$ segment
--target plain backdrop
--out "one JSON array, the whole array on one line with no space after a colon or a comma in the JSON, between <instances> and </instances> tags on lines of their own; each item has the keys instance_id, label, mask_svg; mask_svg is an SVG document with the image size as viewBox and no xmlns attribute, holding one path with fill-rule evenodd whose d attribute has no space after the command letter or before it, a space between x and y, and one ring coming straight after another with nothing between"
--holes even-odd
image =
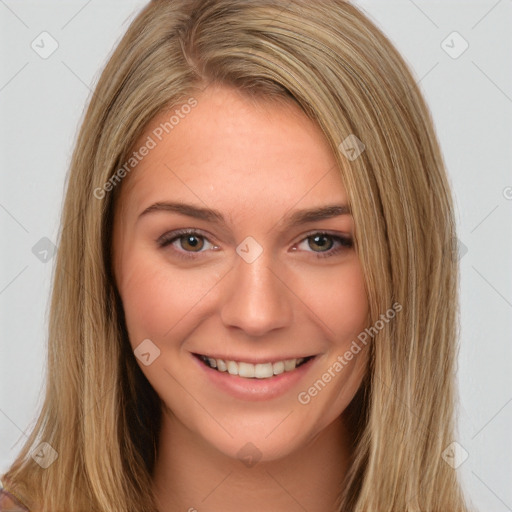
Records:
<instances>
[{"instance_id":1,"label":"plain backdrop","mask_svg":"<svg viewBox=\"0 0 512 512\"><path fill-rule=\"evenodd\" d=\"M512 0L453 1L369 0L356 2L397 46L411 67L431 109L455 197L460 247L461 283L461 345L458 368L460 388L459 443L469 456L457 469L476 508L486 512L512 511L512 452L511 445L512 407L512 269L512 135L512 37ZM146 1L134 0L44 1L0 0L1 67L0 72L0 181L1 268L0 273L1 350L0 357L0 472L6 471L34 422L41 403L45 369L49 297L53 262L51 244L56 242L66 174L79 123L86 103L113 47ZM59 45L49 57L40 52L53 50L51 45Z\"/></svg>"}]
</instances>

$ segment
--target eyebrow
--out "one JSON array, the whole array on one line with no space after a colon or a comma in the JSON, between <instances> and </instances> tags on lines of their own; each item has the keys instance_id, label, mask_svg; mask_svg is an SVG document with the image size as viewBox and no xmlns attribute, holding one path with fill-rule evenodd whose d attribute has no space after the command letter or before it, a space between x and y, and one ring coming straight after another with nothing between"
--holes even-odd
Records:
<instances>
[{"instance_id":1,"label":"eyebrow","mask_svg":"<svg viewBox=\"0 0 512 512\"><path fill-rule=\"evenodd\" d=\"M226 221L223 215L217 210L200 207L190 204L178 202L157 202L144 210L139 216L137 220L146 215L157 212L165 212L176 213L198 219L225 225ZM350 207L344 204L337 204L335 205L328 205L320 207L295 211L289 215L285 215L279 224L289 227L293 227L303 224L320 221L345 215L352 215Z\"/></svg>"}]
</instances>

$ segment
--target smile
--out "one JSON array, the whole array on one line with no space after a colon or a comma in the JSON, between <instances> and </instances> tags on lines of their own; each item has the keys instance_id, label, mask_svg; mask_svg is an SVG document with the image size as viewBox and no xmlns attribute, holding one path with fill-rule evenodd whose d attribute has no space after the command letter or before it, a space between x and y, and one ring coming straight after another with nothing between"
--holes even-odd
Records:
<instances>
[{"instance_id":1,"label":"smile","mask_svg":"<svg viewBox=\"0 0 512 512\"><path fill-rule=\"evenodd\" d=\"M304 357L284 360L274 362L252 364L248 362L227 360L213 358L202 355L196 355L207 366L220 372L226 372L231 375L249 379L268 379L286 372L291 372L307 362L315 356Z\"/></svg>"}]
</instances>

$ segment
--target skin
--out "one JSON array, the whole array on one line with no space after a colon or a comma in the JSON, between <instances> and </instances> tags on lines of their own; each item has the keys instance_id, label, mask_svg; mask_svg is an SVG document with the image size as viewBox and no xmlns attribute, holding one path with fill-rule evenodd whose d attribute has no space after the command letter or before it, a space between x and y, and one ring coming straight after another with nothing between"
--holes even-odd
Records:
<instances>
[{"instance_id":1,"label":"skin","mask_svg":"<svg viewBox=\"0 0 512 512\"><path fill-rule=\"evenodd\" d=\"M298 394L312 386L367 326L368 305L360 263L354 247L344 247L334 237L355 238L354 220L347 214L288 228L282 219L295 210L349 203L335 159L321 131L294 103L253 102L231 87L211 86L195 96L199 104L125 177L115 212L113 240L115 280L122 299L131 346L135 349L148 338L161 352L147 367L137 357L137 362L162 401L163 420L153 484L161 512L186 511L332 511L350 462L352 437L342 415L361 384L367 365L367 349L363 347L307 405L298 402ZM209 354L213 353L267 355L314 354L318 355L301 381L283 395L260 401L237 399L213 386L191 353ZM139 216L148 206L165 201L180 201L221 211L227 221L224 225L163 210ZM242 259L235 249L250 235L264 250L251 264ZM156 241L163 235L185 227L201 231L197 238L182 237L163 249ZM139 148L158 125L169 118L169 113L161 113L154 118L135 146ZM240 453L260 458L254 466L243 461ZM331 237L313 239L313 234L328 230ZM196 259L183 259L178 256L191 253ZM331 251L331 257L317 257Z\"/></svg>"}]
</instances>

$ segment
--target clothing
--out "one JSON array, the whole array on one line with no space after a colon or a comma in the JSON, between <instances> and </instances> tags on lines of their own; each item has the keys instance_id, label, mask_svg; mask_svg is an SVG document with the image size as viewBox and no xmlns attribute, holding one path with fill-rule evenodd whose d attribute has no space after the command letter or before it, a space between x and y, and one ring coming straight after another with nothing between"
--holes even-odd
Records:
<instances>
[{"instance_id":1,"label":"clothing","mask_svg":"<svg viewBox=\"0 0 512 512\"><path fill-rule=\"evenodd\" d=\"M0 512L30 512L13 494L4 489L3 485L0 479Z\"/></svg>"}]
</instances>

